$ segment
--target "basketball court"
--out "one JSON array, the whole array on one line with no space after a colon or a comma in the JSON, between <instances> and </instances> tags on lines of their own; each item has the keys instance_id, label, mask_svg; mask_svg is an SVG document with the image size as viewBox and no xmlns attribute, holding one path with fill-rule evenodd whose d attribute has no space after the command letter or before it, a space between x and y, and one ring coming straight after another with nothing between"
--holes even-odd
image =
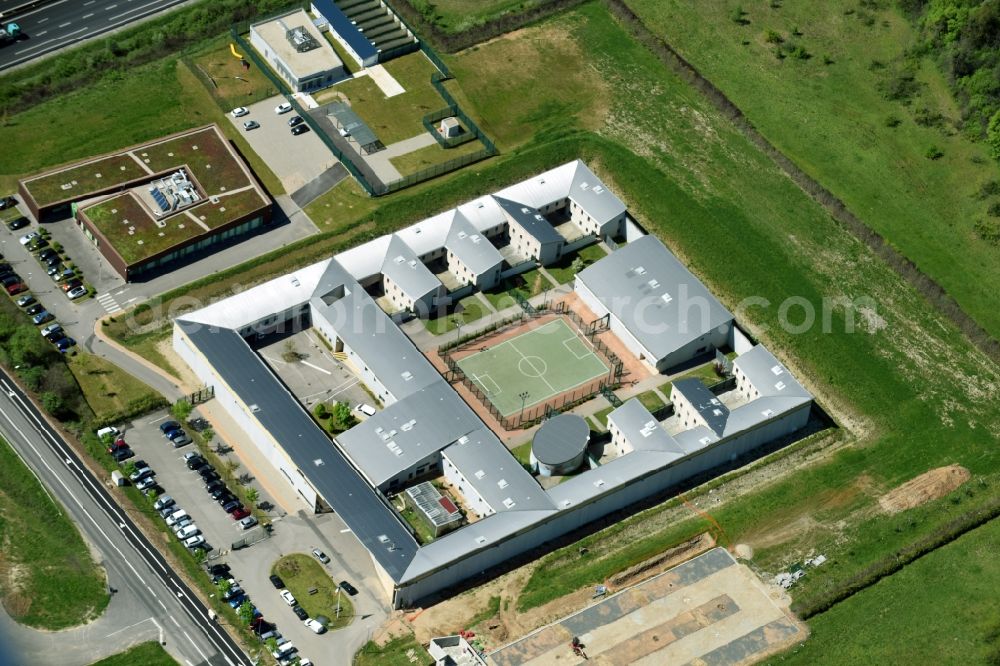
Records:
<instances>
[{"instance_id":1,"label":"basketball court","mask_svg":"<svg viewBox=\"0 0 1000 666\"><path fill-rule=\"evenodd\" d=\"M457 361L464 374L484 392L489 400L504 417L518 413L521 409L545 402L555 396L609 374L611 370L589 343L561 317L522 334L481 350Z\"/></svg>"}]
</instances>

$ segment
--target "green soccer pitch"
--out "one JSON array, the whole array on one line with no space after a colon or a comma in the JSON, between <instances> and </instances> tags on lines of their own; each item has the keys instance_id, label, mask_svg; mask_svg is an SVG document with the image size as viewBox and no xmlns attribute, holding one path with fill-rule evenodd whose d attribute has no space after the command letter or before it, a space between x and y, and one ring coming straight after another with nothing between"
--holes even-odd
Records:
<instances>
[{"instance_id":1,"label":"green soccer pitch","mask_svg":"<svg viewBox=\"0 0 1000 666\"><path fill-rule=\"evenodd\" d=\"M490 401L505 417L519 412L522 407L521 394L527 392L524 407L540 404L551 398L609 373L609 367L563 319L559 318L530 331L457 361L464 374L485 392Z\"/></svg>"}]
</instances>

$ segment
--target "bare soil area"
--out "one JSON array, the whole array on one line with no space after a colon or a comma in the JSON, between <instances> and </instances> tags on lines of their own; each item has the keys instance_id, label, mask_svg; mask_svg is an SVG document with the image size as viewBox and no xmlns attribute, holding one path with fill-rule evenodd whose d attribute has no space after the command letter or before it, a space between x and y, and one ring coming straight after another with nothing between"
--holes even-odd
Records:
<instances>
[{"instance_id":1,"label":"bare soil area","mask_svg":"<svg viewBox=\"0 0 1000 666\"><path fill-rule=\"evenodd\" d=\"M935 468L908 481L895 488L879 498L879 504L886 513L892 514L919 506L927 502L941 497L953 491L971 478L970 471L959 465L951 465L945 467Z\"/></svg>"}]
</instances>

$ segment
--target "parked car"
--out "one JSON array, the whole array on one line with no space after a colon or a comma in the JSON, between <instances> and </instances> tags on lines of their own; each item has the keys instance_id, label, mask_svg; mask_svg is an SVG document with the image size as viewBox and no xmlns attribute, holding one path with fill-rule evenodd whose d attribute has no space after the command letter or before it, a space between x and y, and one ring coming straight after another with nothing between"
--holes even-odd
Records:
<instances>
[{"instance_id":1,"label":"parked car","mask_svg":"<svg viewBox=\"0 0 1000 666\"><path fill-rule=\"evenodd\" d=\"M109 444L107 448L108 453L113 453L117 450L125 448L129 448L127 442L122 438L118 438Z\"/></svg>"},{"instance_id":2,"label":"parked car","mask_svg":"<svg viewBox=\"0 0 1000 666\"><path fill-rule=\"evenodd\" d=\"M198 454L193 452L188 452L194 454L187 458L186 457L185 463L189 470L195 471L199 469L207 464L205 460Z\"/></svg>"},{"instance_id":3,"label":"parked car","mask_svg":"<svg viewBox=\"0 0 1000 666\"><path fill-rule=\"evenodd\" d=\"M16 302L18 306L23 308L29 306L38 304L33 295L27 294L18 298Z\"/></svg>"},{"instance_id":4,"label":"parked car","mask_svg":"<svg viewBox=\"0 0 1000 666\"><path fill-rule=\"evenodd\" d=\"M134 453L129 447L123 447L125 448L120 448L114 451L111 455L115 461L120 463L130 458L134 457Z\"/></svg>"},{"instance_id":5,"label":"parked car","mask_svg":"<svg viewBox=\"0 0 1000 666\"><path fill-rule=\"evenodd\" d=\"M200 533L198 526L194 523L191 523L175 531L175 536L179 539L183 540Z\"/></svg>"},{"instance_id":6,"label":"parked car","mask_svg":"<svg viewBox=\"0 0 1000 666\"><path fill-rule=\"evenodd\" d=\"M12 196L5 196L0 198L0 210L4 210L13 207L17 205L17 199Z\"/></svg>"},{"instance_id":7,"label":"parked car","mask_svg":"<svg viewBox=\"0 0 1000 666\"><path fill-rule=\"evenodd\" d=\"M181 428L177 428L166 433L166 438L170 440L186 435L186 432Z\"/></svg>"},{"instance_id":8,"label":"parked car","mask_svg":"<svg viewBox=\"0 0 1000 666\"><path fill-rule=\"evenodd\" d=\"M211 473L216 471L213 466L202 459L202 465L195 471L204 478L206 474Z\"/></svg>"},{"instance_id":9,"label":"parked car","mask_svg":"<svg viewBox=\"0 0 1000 666\"><path fill-rule=\"evenodd\" d=\"M46 326L41 329L40 332L43 337L48 338L53 334L61 332L63 330L60 324L54 323Z\"/></svg>"},{"instance_id":10,"label":"parked car","mask_svg":"<svg viewBox=\"0 0 1000 666\"><path fill-rule=\"evenodd\" d=\"M324 564L330 563L330 559L324 552L317 548L312 549L312 554L320 561Z\"/></svg>"},{"instance_id":11,"label":"parked car","mask_svg":"<svg viewBox=\"0 0 1000 666\"><path fill-rule=\"evenodd\" d=\"M47 267L46 272L49 276L53 276L54 280L57 274L62 270L61 262Z\"/></svg>"},{"instance_id":12,"label":"parked car","mask_svg":"<svg viewBox=\"0 0 1000 666\"><path fill-rule=\"evenodd\" d=\"M58 339L54 343L58 351L62 353L67 353L76 344L74 339L67 336L63 336Z\"/></svg>"},{"instance_id":13,"label":"parked car","mask_svg":"<svg viewBox=\"0 0 1000 666\"><path fill-rule=\"evenodd\" d=\"M248 516L243 518L238 521L238 524L242 530L246 530L251 528L258 524L257 519L253 516Z\"/></svg>"},{"instance_id":14,"label":"parked car","mask_svg":"<svg viewBox=\"0 0 1000 666\"><path fill-rule=\"evenodd\" d=\"M227 603L234 609L238 608L244 601L250 600L242 590L238 595L228 599Z\"/></svg>"},{"instance_id":15,"label":"parked car","mask_svg":"<svg viewBox=\"0 0 1000 666\"><path fill-rule=\"evenodd\" d=\"M223 496L231 493L227 487L223 484L222 486L210 492L211 497L215 500L219 499Z\"/></svg>"},{"instance_id":16,"label":"parked car","mask_svg":"<svg viewBox=\"0 0 1000 666\"><path fill-rule=\"evenodd\" d=\"M292 607L292 610L300 620L305 621L309 617L307 612L300 606L297 605Z\"/></svg>"},{"instance_id":17,"label":"parked car","mask_svg":"<svg viewBox=\"0 0 1000 666\"><path fill-rule=\"evenodd\" d=\"M303 123L304 119L299 115L295 115L288 120L288 127L294 127Z\"/></svg>"},{"instance_id":18,"label":"parked car","mask_svg":"<svg viewBox=\"0 0 1000 666\"><path fill-rule=\"evenodd\" d=\"M291 129L291 134L297 136L309 132L310 130L309 125L301 124L296 126Z\"/></svg>"},{"instance_id":19,"label":"parked car","mask_svg":"<svg viewBox=\"0 0 1000 666\"><path fill-rule=\"evenodd\" d=\"M29 222L26 218L22 217L18 217L8 222L7 225L10 230L15 231L27 226L28 226Z\"/></svg>"},{"instance_id":20,"label":"parked car","mask_svg":"<svg viewBox=\"0 0 1000 666\"><path fill-rule=\"evenodd\" d=\"M251 120L243 123L243 127L245 131L250 131L258 128L261 126L257 121Z\"/></svg>"},{"instance_id":21,"label":"parked car","mask_svg":"<svg viewBox=\"0 0 1000 666\"><path fill-rule=\"evenodd\" d=\"M19 238L19 242L22 246L26 246L30 244L37 239L41 238L39 231L32 231L23 235Z\"/></svg>"},{"instance_id":22,"label":"parked car","mask_svg":"<svg viewBox=\"0 0 1000 666\"><path fill-rule=\"evenodd\" d=\"M73 278L77 275L74 270L67 267L64 267L62 271L58 275L54 275L53 278L56 282L62 282Z\"/></svg>"},{"instance_id":23,"label":"parked car","mask_svg":"<svg viewBox=\"0 0 1000 666\"><path fill-rule=\"evenodd\" d=\"M219 575L228 574L231 570L228 564L223 563L219 563L213 565L208 568L208 573L214 576Z\"/></svg>"},{"instance_id":24,"label":"parked car","mask_svg":"<svg viewBox=\"0 0 1000 666\"><path fill-rule=\"evenodd\" d=\"M314 619L308 619L304 621L305 626L317 634L322 634L327 630L325 626L321 623Z\"/></svg>"},{"instance_id":25,"label":"parked car","mask_svg":"<svg viewBox=\"0 0 1000 666\"><path fill-rule=\"evenodd\" d=\"M281 589L279 594L288 606L296 606L296 600L292 594L286 589Z\"/></svg>"},{"instance_id":26,"label":"parked car","mask_svg":"<svg viewBox=\"0 0 1000 666\"><path fill-rule=\"evenodd\" d=\"M165 437L169 438L171 432L181 429L181 425L176 421L172 420L168 420L161 424L160 424L159 428L161 432Z\"/></svg>"},{"instance_id":27,"label":"parked car","mask_svg":"<svg viewBox=\"0 0 1000 666\"><path fill-rule=\"evenodd\" d=\"M35 325L39 325L50 321L55 317L48 312L44 310L36 315L31 319Z\"/></svg>"},{"instance_id":28,"label":"parked car","mask_svg":"<svg viewBox=\"0 0 1000 666\"><path fill-rule=\"evenodd\" d=\"M20 293L24 292L28 289L27 285L22 282L17 282L4 286L9 296L13 296Z\"/></svg>"},{"instance_id":29,"label":"parked car","mask_svg":"<svg viewBox=\"0 0 1000 666\"><path fill-rule=\"evenodd\" d=\"M250 516L250 511L245 508L241 506L230 514L234 520L240 520Z\"/></svg>"},{"instance_id":30,"label":"parked car","mask_svg":"<svg viewBox=\"0 0 1000 666\"><path fill-rule=\"evenodd\" d=\"M273 586L277 589L283 589L285 586L282 579L276 574L271 574L269 579Z\"/></svg>"},{"instance_id":31,"label":"parked car","mask_svg":"<svg viewBox=\"0 0 1000 666\"><path fill-rule=\"evenodd\" d=\"M67 292L78 287L83 286L82 281L78 278L73 278L60 285L60 288L65 292Z\"/></svg>"},{"instance_id":32,"label":"parked car","mask_svg":"<svg viewBox=\"0 0 1000 666\"><path fill-rule=\"evenodd\" d=\"M226 488L225 483L219 479L215 479L208 483L205 488L207 493L211 495L213 492L220 491Z\"/></svg>"},{"instance_id":33,"label":"parked car","mask_svg":"<svg viewBox=\"0 0 1000 666\"><path fill-rule=\"evenodd\" d=\"M163 508L158 511L159 515L164 519L167 519L177 508L174 504Z\"/></svg>"},{"instance_id":34,"label":"parked car","mask_svg":"<svg viewBox=\"0 0 1000 666\"><path fill-rule=\"evenodd\" d=\"M82 297L87 294L87 290L82 286L77 286L67 291L66 295L70 300L74 300Z\"/></svg>"},{"instance_id":35,"label":"parked car","mask_svg":"<svg viewBox=\"0 0 1000 666\"><path fill-rule=\"evenodd\" d=\"M35 252L50 245L47 239L40 237L38 237L29 242L26 246L30 252Z\"/></svg>"},{"instance_id":36,"label":"parked car","mask_svg":"<svg viewBox=\"0 0 1000 666\"><path fill-rule=\"evenodd\" d=\"M57 254L54 255L42 260L47 267L51 267L60 264L62 261L61 257Z\"/></svg>"},{"instance_id":37,"label":"parked car","mask_svg":"<svg viewBox=\"0 0 1000 666\"><path fill-rule=\"evenodd\" d=\"M142 479L135 483L136 488L141 491L150 488L156 484L155 476L150 475Z\"/></svg>"},{"instance_id":38,"label":"parked car","mask_svg":"<svg viewBox=\"0 0 1000 666\"><path fill-rule=\"evenodd\" d=\"M279 115L286 113L292 110L292 105L286 102L282 103L275 107L275 113Z\"/></svg>"},{"instance_id":39,"label":"parked car","mask_svg":"<svg viewBox=\"0 0 1000 666\"><path fill-rule=\"evenodd\" d=\"M129 477L130 481L134 483L147 478L154 476L155 474L154 470L147 466L145 467L137 468Z\"/></svg>"},{"instance_id":40,"label":"parked car","mask_svg":"<svg viewBox=\"0 0 1000 666\"><path fill-rule=\"evenodd\" d=\"M198 534L190 537L184 540L184 544L187 548L192 549L196 548L205 544L205 540L202 535Z\"/></svg>"},{"instance_id":41,"label":"parked car","mask_svg":"<svg viewBox=\"0 0 1000 666\"><path fill-rule=\"evenodd\" d=\"M236 108L231 111L231 115L235 118L241 117L249 114L249 110L245 107L240 106Z\"/></svg>"},{"instance_id":42,"label":"parked car","mask_svg":"<svg viewBox=\"0 0 1000 666\"><path fill-rule=\"evenodd\" d=\"M188 515L186 511L182 509L177 509L166 518L166 524L169 526L174 526L176 523L185 518L188 518Z\"/></svg>"},{"instance_id":43,"label":"parked car","mask_svg":"<svg viewBox=\"0 0 1000 666\"><path fill-rule=\"evenodd\" d=\"M176 502L171 496L167 495L163 495L156 499L153 505L154 509L158 511L165 508L174 506Z\"/></svg>"},{"instance_id":44,"label":"parked car","mask_svg":"<svg viewBox=\"0 0 1000 666\"><path fill-rule=\"evenodd\" d=\"M358 593L358 591L353 585L346 581L341 581L338 586L350 596L356 596Z\"/></svg>"},{"instance_id":45,"label":"parked car","mask_svg":"<svg viewBox=\"0 0 1000 666\"><path fill-rule=\"evenodd\" d=\"M59 253L55 249L51 248L47 248L39 252L38 256L42 261L46 261L53 257L58 257Z\"/></svg>"},{"instance_id":46,"label":"parked car","mask_svg":"<svg viewBox=\"0 0 1000 666\"><path fill-rule=\"evenodd\" d=\"M231 492L227 491L227 492L222 494L220 497L216 498L218 504L223 507L229 504L234 501L238 502L238 498Z\"/></svg>"},{"instance_id":47,"label":"parked car","mask_svg":"<svg viewBox=\"0 0 1000 666\"><path fill-rule=\"evenodd\" d=\"M43 305L39 303L35 303L29 307L25 311L27 315L32 316L36 315L41 312L46 311Z\"/></svg>"},{"instance_id":48,"label":"parked car","mask_svg":"<svg viewBox=\"0 0 1000 666\"><path fill-rule=\"evenodd\" d=\"M220 475L216 472L205 467L204 467L198 471L203 481L206 485L213 482L220 480Z\"/></svg>"}]
</instances>

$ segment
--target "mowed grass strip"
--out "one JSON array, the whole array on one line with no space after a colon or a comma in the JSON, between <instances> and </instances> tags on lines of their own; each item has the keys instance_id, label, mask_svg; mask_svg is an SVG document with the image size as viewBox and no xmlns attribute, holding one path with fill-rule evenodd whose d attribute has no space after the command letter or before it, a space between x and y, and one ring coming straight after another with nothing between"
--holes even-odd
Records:
<instances>
[{"instance_id":1,"label":"mowed grass strip","mask_svg":"<svg viewBox=\"0 0 1000 666\"><path fill-rule=\"evenodd\" d=\"M151 641L149 642L141 643L123 652L93 663L91 666L176 666L178 662L172 658L160 644Z\"/></svg>"},{"instance_id":2,"label":"mowed grass strip","mask_svg":"<svg viewBox=\"0 0 1000 666\"><path fill-rule=\"evenodd\" d=\"M150 404L162 397L149 386L100 356L79 352L68 359L68 365L97 419L105 419L117 414L131 413L135 405Z\"/></svg>"},{"instance_id":3,"label":"mowed grass strip","mask_svg":"<svg viewBox=\"0 0 1000 666\"><path fill-rule=\"evenodd\" d=\"M330 621L328 628L332 630L345 626L351 622L354 612L349 595L342 591L338 594L338 585L326 572L320 563L308 555L296 553L281 557L272 568L272 572L281 578L300 606L312 617L319 615L326 616ZM315 594L308 593L313 589L317 590ZM340 608L339 617L337 611L338 602Z\"/></svg>"},{"instance_id":4,"label":"mowed grass strip","mask_svg":"<svg viewBox=\"0 0 1000 666\"><path fill-rule=\"evenodd\" d=\"M74 524L48 494L6 441L0 440L0 596L5 610L16 622L39 629L59 630L88 622L99 616L108 604L109 596L104 572L94 561L86 544Z\"/></svg>"}]
</instances>

